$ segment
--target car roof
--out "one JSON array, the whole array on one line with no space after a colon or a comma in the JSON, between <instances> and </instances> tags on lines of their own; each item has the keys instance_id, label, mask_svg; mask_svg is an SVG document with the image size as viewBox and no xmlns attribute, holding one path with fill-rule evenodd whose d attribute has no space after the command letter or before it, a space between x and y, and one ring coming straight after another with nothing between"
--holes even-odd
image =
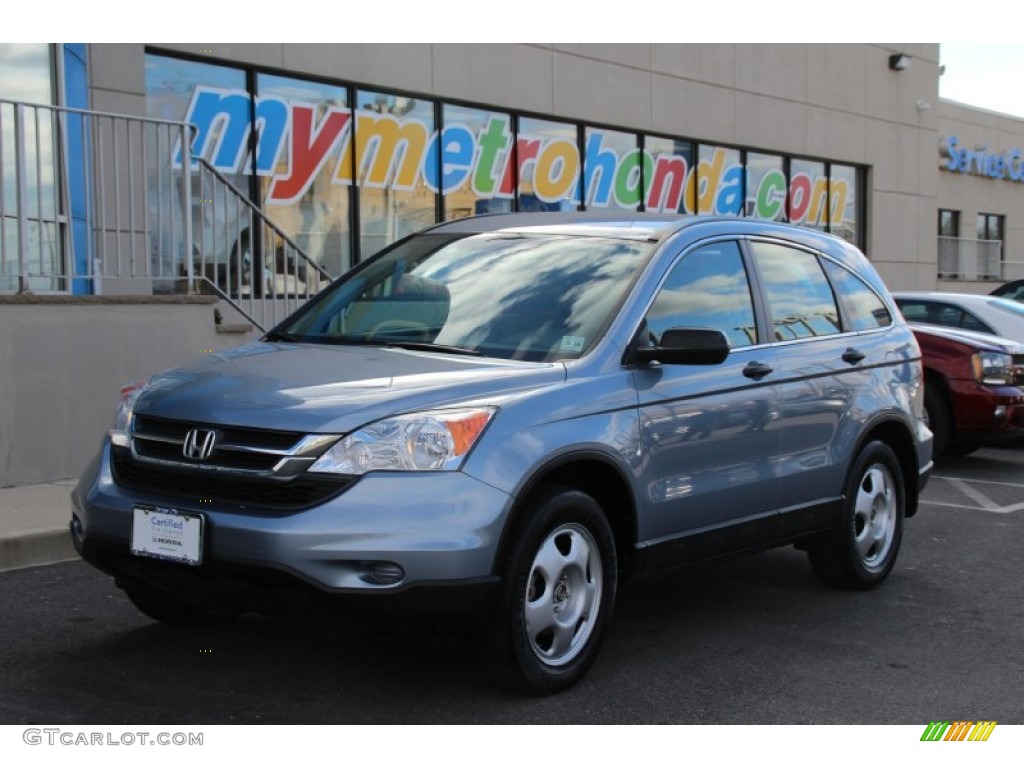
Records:
<instances>
[{"instance_id":1,"label":"car roof","mask_svg":"<svg viewBox=\"0 0 1024 768\"><path fill-rule=\"evenodd\" d=\"M898 299L934 300L951 302L978 303L983 303L987 304L1001 297L996 297L986 294L972 294L948 292L906 291L892 291L893 298Z\"/></svg>"},{"instance_id":2,"label":"car roof","mask_svg":"<svg viewBox=\"0 0 1024 768\"><path fill-rule=\"evenodd\" d=\"M581 236L614 237L637 240L660 241L691 226L720 224L728 225L729 234L754 234L777 235L820 248L827 242L847 244L841 238L815 230L784 223L734 216L688 215L676 213L654 213L614 210L591 210L589 211L510 213L489 214L467 217L439 224L425 231L436 233L524 232Z\"/></svg>"}]
</instances>

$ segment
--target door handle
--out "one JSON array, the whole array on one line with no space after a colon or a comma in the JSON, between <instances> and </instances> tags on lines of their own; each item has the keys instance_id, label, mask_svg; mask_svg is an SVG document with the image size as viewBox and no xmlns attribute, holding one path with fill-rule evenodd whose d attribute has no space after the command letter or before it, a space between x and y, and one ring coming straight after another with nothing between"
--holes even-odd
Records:
<instances>
[{"instance_id":1,"label":"door handle","mask_svg":"<svg viewBox=\"0 0 1024 768\"><path fill-rule=\"evenodd\" d=\"M842 356L842 360L850 364L856 364L865 359L866 355L857 349L851 347L846 349Z\"/></svg>"},{"instance_id":2,"label":"door handle","mask_svg":"<svg viewBox=\"0 0 1024 768\"><path fill-rule=\"evenodd\" d=\"M743 370L743 375L749 378L755 379L759 379L773 371L772 366L754 361L752 361L745 366Z\"/></svg>"}]
</instances>

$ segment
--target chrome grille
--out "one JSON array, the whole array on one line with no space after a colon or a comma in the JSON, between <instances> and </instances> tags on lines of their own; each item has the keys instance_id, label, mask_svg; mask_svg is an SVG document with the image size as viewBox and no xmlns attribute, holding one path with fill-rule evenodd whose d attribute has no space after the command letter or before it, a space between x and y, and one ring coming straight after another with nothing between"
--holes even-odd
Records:
<instances>
[{"instance_id":1,"label":"chrome grille","mask_svg":"<svg viewBox=\"0 0 1024 768\"><path fill-rule=\"evenodd\" d=\"M265 477L275 479L293 479L310 467L324 450L338 439L338 435L309 435L299 432L256 429L231 425L201 424L142 415L135 415L130 432L132 457L139 462L200 471ZM201 458L192 456L187 449L188 435L194 430L215 434L212 452Z\"/></svg>"},{"instance_id":2,"label":"chrome grille","mask_svg":"<svg viewBox=\"0 0 1024 768\"><path fill-rule=\"evenodd\" d=\"M1017 354L1013 356L1014 384L1019 387L1024 387L1024 354Z\"/></svg>"},{"instance_id":3,"label":"chrome grille","mask_svg":"<svg viewBox=\"0 0 1024 768\"><path fill-rule=\"evenodd\" d=\"M349 476L309 475L285 481L255 477L240 477L227 474L215 475L144 463L136 460L127 449L114 447L112 451L112 468L115 481L120 487L143 493L156 495L165 503L178 503L187 508L213 507L221 511L232 511L230 507L215 507L219 502L267 511L292 512L318 505L342 493L356 479Z\"/></svg>"}]
</instances>

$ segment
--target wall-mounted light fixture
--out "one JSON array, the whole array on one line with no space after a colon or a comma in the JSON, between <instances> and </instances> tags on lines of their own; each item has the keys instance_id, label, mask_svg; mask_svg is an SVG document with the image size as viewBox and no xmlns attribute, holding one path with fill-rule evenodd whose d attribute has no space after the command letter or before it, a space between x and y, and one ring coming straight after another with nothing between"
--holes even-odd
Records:
<instances>
[{"instance_id":1,"label":"wall-mounted light fixture","mask_svg":"<svg viewBox=\"0 0 1024 768\"><path fill-rule=\"evenodd\" d=\"M896 71L902 71L908 69L911 63L911 57L906 54L896 53L889 56L889 69Z\"/></svg>"}]
</instances>

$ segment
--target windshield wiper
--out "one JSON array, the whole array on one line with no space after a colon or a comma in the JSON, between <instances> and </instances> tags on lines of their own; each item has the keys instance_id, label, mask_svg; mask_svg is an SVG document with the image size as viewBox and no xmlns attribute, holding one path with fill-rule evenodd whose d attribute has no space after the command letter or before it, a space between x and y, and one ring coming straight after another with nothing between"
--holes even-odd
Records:
<instances>
[{"instance_id":1,"label":"windshield wiper","mask_svg":"<svg viewBox=\"0 0 1024 768\"><path fill-rule=\"evenodd\" d=\"M477 350L448 345L425 342L408 341L400 340L382 340L381 342L384 346L401 348L416 351L434 351L453 354L476 356L482 356L481 352Z\"/></svg>"},{"instance_id":2,"label":"windshield wiper","mask_svg":"<svg viewBox=\"0 0 1024 768\"><path fill-rule=\"evenodd\" d=\"M270 331L265 335L263 340L269 342L282 341L292 343L299 343L300 339L284 331Z\"/></svg>"}]
</instances>

